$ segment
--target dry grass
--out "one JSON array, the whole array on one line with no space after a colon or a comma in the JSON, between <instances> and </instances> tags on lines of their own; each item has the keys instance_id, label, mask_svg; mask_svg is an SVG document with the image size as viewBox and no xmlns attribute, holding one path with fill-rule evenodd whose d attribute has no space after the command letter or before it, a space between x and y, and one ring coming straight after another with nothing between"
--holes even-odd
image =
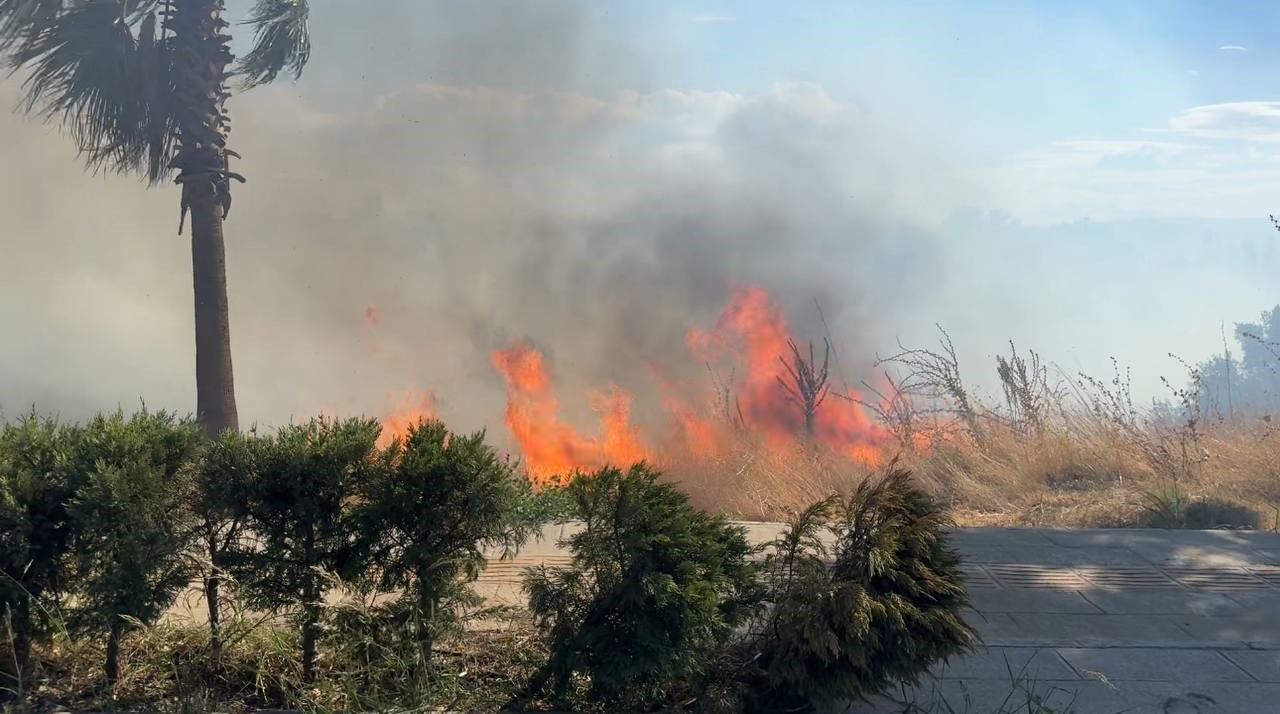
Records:
<instances>
[{"instance_id":1,"label":"dry grass","mask_svg":"<svg viewBox=\"0 0 1280 714\"><path fill-rule=\"evenodd\" d=\"M478 621L437 647L433 673L423 676L383 638L362 631L328 630L314 685L301 684L296 631L284 622L237 620L230 623L226 647L219 658L210 651L208 628L192 623L169 621L135 630L127 636L122 646L121 679L112 692L104 686L101 667L103 652L98 643L61 636L36 650L39 672L32 704L12 711L38 712L69 711L246 712L262 708L284 708L308 711L494 711L519 689L547 655L526 612L511 610ZM0 711L9 711L0 699Z\"/></svg>"},{"instance_id":2,"label":"dry grass","mask_svg":"<svg viewBox=\"0 0 1280 714\"><path fill-rule=\"evenodd\" d=\"M1280 431L1260 418L1187 427L1146 421L1124 426L1088 410L1066 406L1044 417L1040 430L1032 432L990 413L983 415L976 434L965 428L948 428L917 436L914 448L885 447L881 461L898 458L937 497L949 506L957 524L969 526L1148 527L1249 527L1274 529L1280 516ZM667 469L699 506L749 520L780 520L833 491L847 492L874 469L817 446L769 447L742 435L725 457L689 461Z\"/></svg>"}]
</instances>

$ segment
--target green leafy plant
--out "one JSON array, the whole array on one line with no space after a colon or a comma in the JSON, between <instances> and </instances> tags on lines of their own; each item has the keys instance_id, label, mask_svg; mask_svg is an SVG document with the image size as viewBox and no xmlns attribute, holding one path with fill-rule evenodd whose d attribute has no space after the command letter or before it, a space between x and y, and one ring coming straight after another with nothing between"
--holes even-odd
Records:
<instances>
[{"instance_id":1,"label":"green leafy plant","mask_svg":"<svg viewBox=\"0 0 1280 714\"><path fill-rule=\"evenodd\" d=\"M405 615L419 648L419 664L430 666L433 643L443 629L456 624L456 605L475 600L466 584L476 579L485 562L484 549L499 549L509 555L535 532L538 513L520 510L530 497L532 487L486 443L484 431L467 436L453 435L440 421L426 421L411 428L403 441L394 442L386 469L374 469L361 488L354 513L360 555L351 562L376 564L365 579L367 587L379 591L408 590L411 607Z\"/></svg>"},{"instance_id":2,"label":"green leafy plant","mask_svg":"<svg viewBox=\"0 0 1280 714\"><path fill-rule=\"evenodd\" d=\"M965 652L976 643L976 634L959 616L968 601L957 555L946 541L944 513L932 499L912 483L908 472L892 466L881 479L862 483L850 497L834 496L806 508L772 545L763 566L766 608L724 662L729 671L718 676L742 685L742 705L749 711L812 711L821 706L860 699L882 691L897 681L914 682L931 664Z\"/></svg>"},{"instance_id":3,"label":"green leafy plant","mask_svg":"<svg viewBox=\"0 0 1280 714\"><path fill-rule=\"evenodd\" d=\"M120 642L124 633L134 625L154 623L184 587L188 586L194 573L187 555L193 531L190 505L192 494L187 468L202 437L194 424L165 413L144 410L128 418L121 412L98 416L85 425L73 457L79 485L67 508L74 527L73 556L76 586L67 613L73 630L107 632L105 674L110 685L118 679Z\"/></svg>"},{"instance_id":4,"label":"green leafy plant","mask_svg":"<svg viewBox=\"0 0 1280 714\"><path fill-rule=\"evenodd\" d=\"M237 486L239 493L229 494L235 516L256 536L252 544L238 544L224 556L228 570L235 576L238 590L250 605L276 611L285 611L295 619L301 633L301 662L304 681L311 681L314 673L317 643L326 590L345 569L352 553L353 531L348 502L361 485L386 466L375 444L380 431L376 421L363 419L341 421L314 419L306 424L285 426L268 442L261 445L251 477Z\"/></svg>"},{"instance_id":5,"label":"green leafy plant","mask_svg":"<svg viewBox=\"0 0 1280 714\"><path fill-rule=\"evenodd\" d=\"M194 468L195 496L193 510L197 520L196 530L201 556L202 571L201 576L206 604L211 648L216 655L221 653L222 643L223 586L227 583L227 571L232 553L251 546L246 526L247 516L241 500L248 496L253 485L266 447L270 442L254 434L226 431L217 439L206 444Z\"/></svg>"},{"instance_id":6,"label":"green leafy plant","mask_svg":"<svg viewBox=\"0 0 1280 714\"><path fill-rule=\"evenodd\" d=\"M48 634L49 620L46 602L59 600L67 584L65 562L75 531L67 506L83 475L69 467L80 431L32 413L16 422L0 425L0 642L10 644L12 651L0 668L0 694L9 691L21 694L30 669L30 650L33 640Z\"/></svg>"},{"instance_id":7,"label":"green leafy plant","mask_svg":"<svg viewBox=\"0 0 1280 714\"><path fill-rule=\"evenodd\" d=\"M742 529L690 506L687 497L670 484L658 483L658 472L641 463L624 472L613 467L575 478L568 487L583 527L566 541L574 557L571 566L561 569L541 568L530 572L525 581L530 607L551 651L549 661L531 680L526 696L535 696L549 686L555 700L568 698L575 678L586 678L588 698L609 707L634 710L664 699L670 684L700 676L727 636L747 618L758 585L748 557L752 552Z\"/></svg>"}]
</instances>

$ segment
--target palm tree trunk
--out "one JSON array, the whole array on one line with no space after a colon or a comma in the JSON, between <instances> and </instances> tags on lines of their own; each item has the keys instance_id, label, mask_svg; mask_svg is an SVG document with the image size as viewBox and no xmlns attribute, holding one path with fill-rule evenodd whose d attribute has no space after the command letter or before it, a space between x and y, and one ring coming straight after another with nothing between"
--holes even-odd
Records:
<instances>
[{"instance_id":1,"label":"palm tree trunk","mask_svg":"<svg viewBox=\"0 0 1280 714\"><path fill-rule=\"evenodd\" d=\"M197 403L197 416L206 433L216 438L225 429L239 429L232 373L223 222L230 205L230 195L226 140L231 125L225 107L228 66L233 58L229 46L228 23L222 19L223 0L176 0L166 8L165 30L172 33L172 64L177 102L178 148L171 165L180 171L176 181L182 185L182 211L190 210L195 314Z\"/></svg>"},{"instance_id":2,"label":"palm tree trunk","mask_svg":"<svg viewBox=\"0 0 1280 714\"><path fill-rule=\"evenodd\" d=\"M191 213L191 239L194 298L196 355L197 418L208 435L215 438L225 430L238 430L238 416L234 392L223 227L223 207L212 191L197 185L188 187L189 205Z\"/></svg>"}]
</instances>

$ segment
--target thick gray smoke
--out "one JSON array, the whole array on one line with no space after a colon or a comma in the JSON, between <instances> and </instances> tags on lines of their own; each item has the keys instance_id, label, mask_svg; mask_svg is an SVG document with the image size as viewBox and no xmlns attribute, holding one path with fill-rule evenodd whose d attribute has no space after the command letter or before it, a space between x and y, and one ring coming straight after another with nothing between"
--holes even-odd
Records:
<instances>
[{"instance_id":1,"label":"thick gray smoke","mask_svg":"<svg viewBox=\"0 0 1280 714\"><path fill-rule=\"evenodd\" d=\"M639 50L605 28L601 17L577 2L421 3L414 0L379 0L377 12L337 0L313 3L315 58L303 81L235 96L233 140L250 183L238 189L227 229L235 365L242 420L273 424L318 412L379 414L389 398L413 387L437 391L442 415L462 428L500 428L504 390L487 354L510 338L528 337L551 355L567 413L584 410L583 389L613 381L644 393L651 360L696 377L702 368L685 355L684 331L712 323L735 283L762 284L786 307L798 337L822 338L813 301L821 302L852 378L892 339L894 317L939 276L934 241L907 208L926 204L943 182L894 132L815 85L791 84L753 95L662 89L663 49ZM138 400L187 412L194 403L188 244L176 235L177 191L149 190L125 178L83 177L67 141L42 126L3 114L0 129L8 156L1 177L0 333L14 340L0 352L0 402L10 416L33 403L72 416ZM16 97L12 79L0 86L0 103ZM364 319L367 305L377 305L378 325Z\"/></svg>"}]
</instances>

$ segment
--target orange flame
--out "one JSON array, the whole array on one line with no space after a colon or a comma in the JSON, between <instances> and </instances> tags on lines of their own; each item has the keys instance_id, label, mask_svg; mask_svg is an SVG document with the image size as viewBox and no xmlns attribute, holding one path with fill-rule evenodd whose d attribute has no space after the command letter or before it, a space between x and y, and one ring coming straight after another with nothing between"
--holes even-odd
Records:
<instances>
[{"instance_id":1,"label":"orange flame","mask_svg":"<svg viewBox=\"0 0 1280 714\"><path fill-rule=\"evenodd\" d=\"M517 341L491 354L492 365L504 376L507 383L506 423L521 448L529 474L539 480L581 469L597 468L607 464L626 465L647 458L648 451L630 422L631 396L614 385L607 393L592 394L592 407L601 414L601 438L582 436L570 425L560 420L558 403L541 353L527 342Z\"/></svg>"},{"instance_id":2,"label":"orange flame","mask_svg":"<svg viewBox=\"0 0 1280 714\"><path fill-rule=\"evenodd\" d=\"M732 444L730 423L763 437L765 446L778 449L806 436L803 409L790 398L778 379L788 379L782 360L790 358L791 332L780 308L762 287L745 285L734 288L729 303L710 329L689 329L685 338L692 357L710 366L733 367L723 373L733 375L732 384L694 387L670 378L659 364L650 366L668 422L657 453L666 459L717 458L727 455ZM599 418L597 435L584 434L562 418L550 371L542 353L527 341L515 341L491 354L492 365L505 378L507 399L505 423L517 443L529 475L538 481L608 465L626 466L641 460L655 460L650 444L632 422L632 396L617 385L588 393L588 403ZM876 466L893 436L864 413L857 390L832 388L815 412L812 440L852 460ZM435 395L411 391L384 422L384 442L403 435L418 419L435 417ZM366 309L366 319L375 328L381 319L375 305Z\"/></svg>"},{"instance_id":3,"label":"orange flame","mask_svg":"<svg viewBox=\"0 0 1280 714\"><path fill-rule=\"evenodd\" d=\"M395 439L405 439L412 427L423 421L435 419L437 414L436 405L436 398L433 392L418 390L409 391L400 397L398 402L381 421L382 431L378 440L378 447L388 447Z\"/></svg>"},{"instance_id":4,"label":"orange flame","mask_svg":"<svg viewBox=\"0 0 1280 714\"><path fill-rule=\"evenodd\" d=\"M788 378L781 361L790 357L791 334L781 311L764 289L757 286L739 286L733 290L730 302L711 331L690 330L685 340L694 356L710 363L737 358L741 373L734 388L745 425L759 430L774 444L789 443L804 433L804 414L802 408L792 400L779 382ZM815 412L814 440L859 461L873 464L879 462L879 448L889 437L886 431L868 418L858 403L862 398L856 390L838 391L832 388Z\"/></svg>"}]
</instances>

